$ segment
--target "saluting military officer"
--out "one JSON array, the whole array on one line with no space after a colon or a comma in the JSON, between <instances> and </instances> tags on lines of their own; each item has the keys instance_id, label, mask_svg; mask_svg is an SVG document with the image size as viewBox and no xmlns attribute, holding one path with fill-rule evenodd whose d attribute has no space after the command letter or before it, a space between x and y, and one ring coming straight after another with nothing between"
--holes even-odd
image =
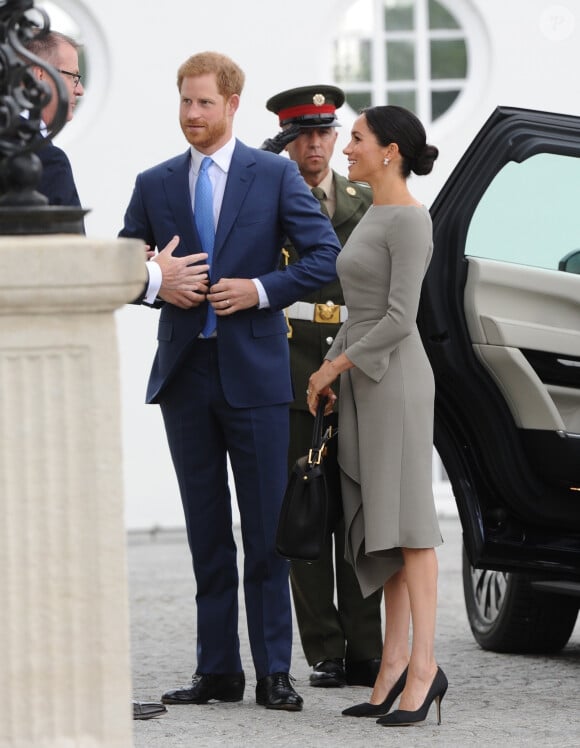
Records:
<instances>
[{"instance_id":1,"label":"saluting military officer","mask_svg":"<svg viewBox=\"0 0 580 748\"><path fill-rule=\"evenodd\" d=\"M338 687L346 684L373 686L379 668L382 649L382 636L380 606L381 591L364 600L353 570L344 558L344 521L340 519L334 529L334 546L331 538L320 560L313 563L292 561L290 574L293 597L302 645L307 661L313 668L310 678L311 686ZM284 91L267 100L267 109L277 114L282 130L295 124L301 128L298 136L285 148L328 215L342 246L371 203L372 196L369 188L350 181L330 169L329 163L336 143L338 122L335 112L345 100L344 92L335 86L313 85ZM289 339L293 380L296 396L290 410L290 446L288 459L289 469L310 445L313 419L307 408L305 393L309 374L319 366L345 317L346 309L340 284L336 280L288 307ZM332 442L326 461L329 477L329 492L340 517L342 512L335 438ZM288 244L283 251L287 262L298 259L292 246Z\"/></svg>"}]
</instances>

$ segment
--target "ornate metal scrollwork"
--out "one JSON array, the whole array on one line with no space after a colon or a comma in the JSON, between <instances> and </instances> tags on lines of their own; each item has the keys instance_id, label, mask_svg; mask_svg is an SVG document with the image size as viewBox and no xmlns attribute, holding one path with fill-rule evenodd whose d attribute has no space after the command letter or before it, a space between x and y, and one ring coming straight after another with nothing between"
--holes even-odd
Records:
<instances>
[{"instance_id":1,"label":"ornate metal scrollwork","mask_svg":"<svg viewBox=\"0 0 580 748\"><path fill-rule=\"evenodd\" d=\"M36 152L46 142L40 130L44 124L47 129L47 136L51 138L59 132L66 123L68 107L68 93L59 72L45 61L30 53L25 45L35 34L47 34L50 29L50 19L43 9L34 8L34 0L0 0L0 233L49 233L58 229L42 226L43 222L53 223L60 220L59 230L67 230L68 218L62 222L65 209L49 209L46 197L35 191L43 169ZM58 102L52 122L42 123L42 112L51 99L52 93L50 86L36 77L30 69L34 66L41 67L51 79ZM44 209L34 217L27 208ZM72 209L78 214L79 209Z\"/></svg>"}]
</instances>

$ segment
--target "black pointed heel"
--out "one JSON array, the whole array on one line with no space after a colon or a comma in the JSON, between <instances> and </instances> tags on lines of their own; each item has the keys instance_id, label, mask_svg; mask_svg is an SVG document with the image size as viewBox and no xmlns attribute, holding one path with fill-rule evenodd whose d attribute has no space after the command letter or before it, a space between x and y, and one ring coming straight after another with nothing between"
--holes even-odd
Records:
<instances>
[{"instance_id":1,"label":"black pointed heel","mask_svg":"<svg viewBox=\"0 0 580 748\"><path fill-rule=\"evenodd\" d=\"M437 672L425 699L423 703L419 709L414 711L400 710L396 710L379 718L376 723L385 726L407 726L423 722L426 718L433 700L435 701L437 709L437 724L441 725L441 702L448 688L448 680L441 668L438 667Z\"/></svg>"},{"instance_id":2,"label":"black pointed heel","mask_svg":"<svg viewBox=\"0 0 580 748\"><path fill-rule=\"evenodd\" d=\"M376 705L366 702L352 706L342 711L342 715L356 717L375 717L381 715L385 715L390 709L394 702L403 690L406 682L407 674L407 667L391 689L382 703Z\"/></svg>"}]
</instances>

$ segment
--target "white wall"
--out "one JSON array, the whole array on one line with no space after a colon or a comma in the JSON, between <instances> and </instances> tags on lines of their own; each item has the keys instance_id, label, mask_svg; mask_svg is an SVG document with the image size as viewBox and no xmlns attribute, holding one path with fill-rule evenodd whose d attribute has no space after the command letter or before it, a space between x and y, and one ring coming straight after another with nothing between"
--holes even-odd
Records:
<instances>
[{"instance_id":1,"label":"white wall","mask_svg":"<svg viewBox=\"0 0 580 748\"><path fill-rule=\"evenodd\" d=\"M330 49L337 22L350 0L295 0L291 3L259 0L216 0L203 4L172 0L98 0L55 0L79 22L91 67L83 106L56 141L70 154L83 204L91 210L86 222L89 235L108 238L118 232L136 173L187 148L177 121L178 96L175 81L177 66L191 54L205 49L227 53L246 71L247 80L236 122L236 135L256 147L278 130L276 118L264 108L267 98L285 88L319 82L331 82ZM580 0L563 0L559 4L537 0L445 0L467 27L483 29L470 63L474 79L453 109L429 129L429 139L440 148L441 156L432 175L415 181L412 190L428 205L478 129L498 104L580 114ZM180 503L158 408L142 404L148 371L154 351L157 311L128 307L117 313L122 369L126 518L128 527L174 526L183 523ZM354 115L344 108L338 113L343 124L332 166L345 173L342 153Z\"/></svg>"}]
</instances>

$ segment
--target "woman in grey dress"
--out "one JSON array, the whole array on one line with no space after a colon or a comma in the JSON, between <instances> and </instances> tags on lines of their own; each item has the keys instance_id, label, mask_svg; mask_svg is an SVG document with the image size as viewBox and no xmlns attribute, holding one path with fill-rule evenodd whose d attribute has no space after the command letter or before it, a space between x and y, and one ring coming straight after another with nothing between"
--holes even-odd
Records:
<instances>
[{"instance_id":1,"label":"woman in grey dress","mask_svg":"<svg viewBox=\"0 0 580 748\"><path fill-rule=\"evenodd\" d=\"M378 716L380 725L405 725L423 721L435 700L440 723L440 704L447 688L447 679L435 660L434 649L438 567L434 547L442 543L433 499L432 470L434 378L415 323L423 278L432 253L432 229L429 211L412 196L406 183L410 173L429 174L439 151L427 143L423 126L410 111L393 105L365 109L354 124L349 145L343 150L349 161L349 179L370 184L374 203L360 222L339 255L337 269L349 314L319 370L310 376L307 393L309 408L314 414L321 396L328 396L328 411L336 399L330 385L340 374L339 452L346 532L346 554L354 569L365 597L383 586L386 611L386 625L381 667L369 701L343 711L347 716ZM399 709L388 713L400 694ZM409 653L409 630L412 622L412 645Z\"/></svg>"}]
</instances>

